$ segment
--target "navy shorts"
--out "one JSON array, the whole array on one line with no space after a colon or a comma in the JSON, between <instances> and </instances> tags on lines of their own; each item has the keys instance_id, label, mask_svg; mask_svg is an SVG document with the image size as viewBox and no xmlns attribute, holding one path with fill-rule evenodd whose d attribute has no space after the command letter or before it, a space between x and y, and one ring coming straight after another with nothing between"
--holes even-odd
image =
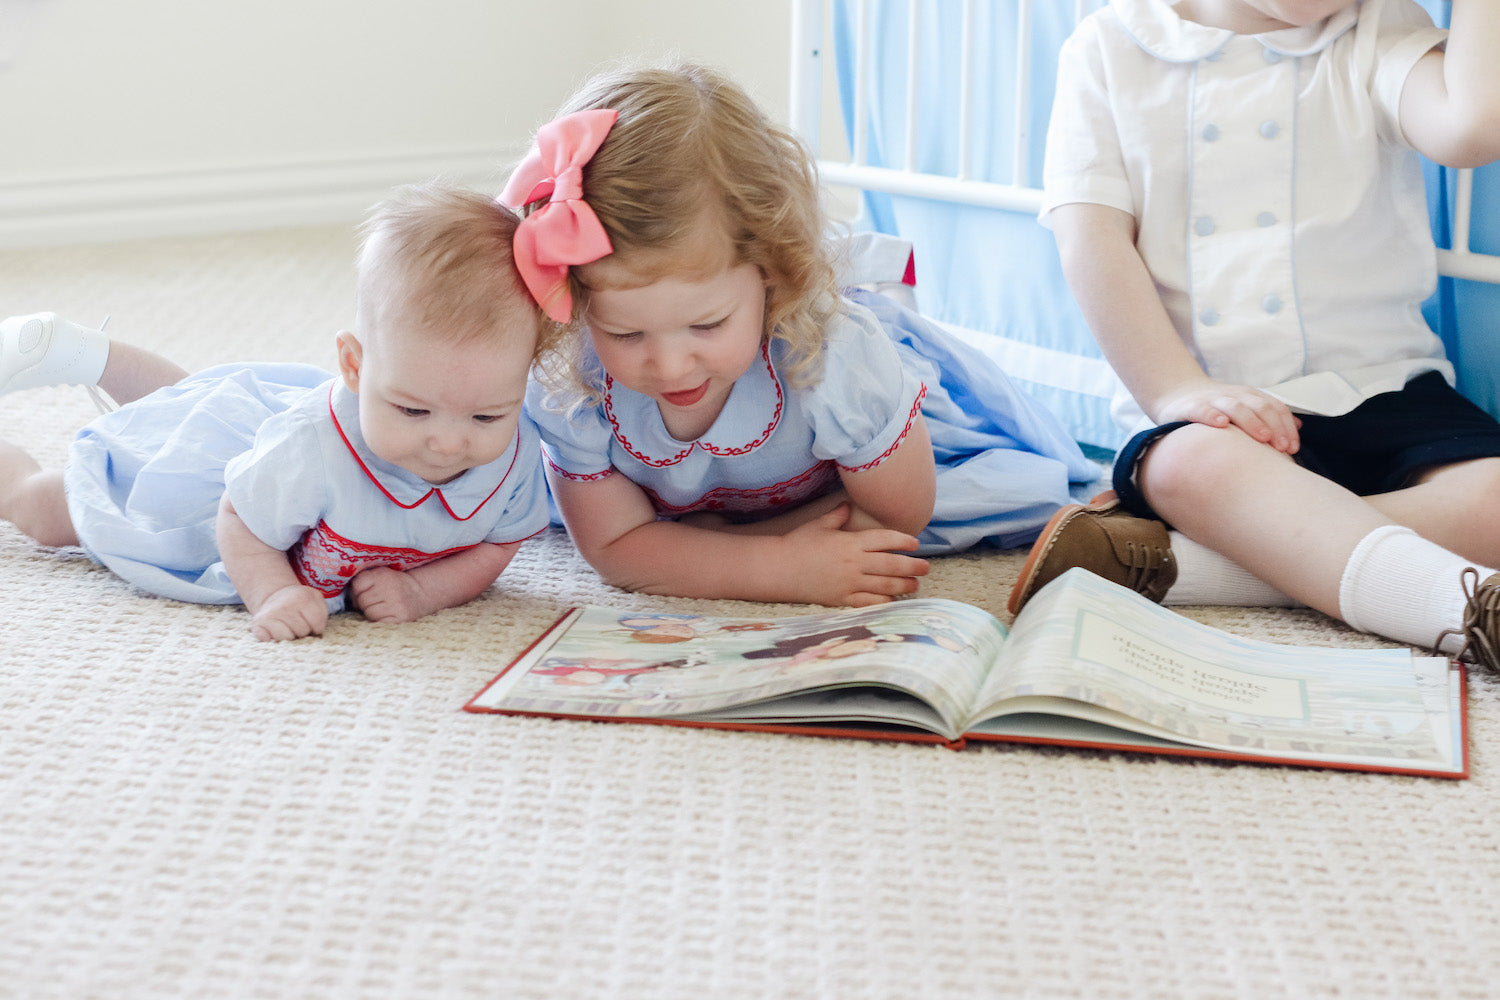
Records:
<instances>
[{"instance_id":1,"label":"navy shorts","mask_svg":"<svg viewBox=\"0 0 1500 1000\"><path fill-rule=\"evenodd\" d=\"M1437 371L1412 378L1401 390L1375 395L1348 413L1336 416L1301 414L1300 447L1294 458L1298 464L1364 497L1404 488L1426 470L1472 459L1500 456L1500 422L1456 391ZM1137 486L1134 473L1154 442L1188 423L1181 420L1148 429L1132 437L1121 449L1114 464L1113 486L1125 509L1138 516L1157 518Z\"/></svg>"}]
</instances>

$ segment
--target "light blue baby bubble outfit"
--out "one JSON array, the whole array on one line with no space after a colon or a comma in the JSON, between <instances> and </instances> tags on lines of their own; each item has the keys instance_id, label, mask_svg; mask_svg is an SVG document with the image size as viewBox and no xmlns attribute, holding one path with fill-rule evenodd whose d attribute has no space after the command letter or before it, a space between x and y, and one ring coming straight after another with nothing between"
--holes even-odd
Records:
<instances>
[{"instance_id":1,"label":"light blue baby bubble outfit","mask_svg":"<svg viewBox=\"0 0 1500 1000\"><path fill-rule=\"evenodd\" d=\"M70 516L87 554L130 582L159 596L197 603L240 603L220 560L215 535L216 512L226 489L239 517L262 542L288 552L300 580L324 593L332 612L344 609L344 587L358 570L377 565L408 569L483 542L519 542L548 526L546 496L536 429L524 418L508 452L438 488L372 455L359 434L358 397L325 370L305 365L253 364L214 367L103 416L81 430L72 445L64 475Z\"/></svg>"}]
</instances>

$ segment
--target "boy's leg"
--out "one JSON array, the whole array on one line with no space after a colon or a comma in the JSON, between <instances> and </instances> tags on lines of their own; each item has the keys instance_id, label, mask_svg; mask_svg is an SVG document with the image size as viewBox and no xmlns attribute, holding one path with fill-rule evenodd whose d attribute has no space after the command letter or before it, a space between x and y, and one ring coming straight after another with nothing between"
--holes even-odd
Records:
<instances>
[{"instance_id":1,"label":"boy's leg","mask_svg":"<svg viewBox=\"0 0 1500 1000\"><path fill-rule=\"evenodd\" d=\"M1153 508L1188 536L1222 554L1306 604L1361 629L1415 645L1434 645L1442 632L1462 629L1469 600L1461 585L1466 569L1475 568L1482 589L1489 588L1494 562L1460 555L1391 518L1387 510L1302 467L1236 430L1189 425L1158 441L1141 465L1137 476ZM1412 505L1410 496L1392 501L1387 493L1383 506ZM1462 640L1452 637L1446 649L1454 653Z\"/></svg>"},{"instance_id":2,"label":"boy's leg","mask_svg":"<svg viewBox=\"0 0 1500 1000\"><path fill-rule=\"evenodd\" d=\"M1500 482L1500 458L1479 458L1434 468L1421 475L1415 485L1388 493L1367 497L1367 501L1393 521L1411 528L1424 537L1479 564L1500 566Z\"/></svg>"},{"instance_id":3,"label":"boy's leg","mask_svg":"<svg viewBox=\"0 0 1500 1000\"><path fill-rule=\"evenodd\" d=\"M1070 568L1080 567L1167 606L1215 605L1249 607L1297 607L1298 602L1219 553L1167 527L1159 520L1135 516L1121 508L1112 490L1087 505L1071 505L1060 509L1036 540L1009 596L1009 610L1016 614L1038 590Z\"/></svg>"},{"instance_id":4,"label":"boy's leg","mask_svg":"<svg viewBox=\"0 0 1500 1000\"><path fill-rule=\"evenodd\" d=\"M1135 482L1136 466L1162 436L1187 425L1183 421L1141 434L1126 444L1117 458L1113 489L1099 495L1089 505L1071 505L1058 511L1040 533L1010 593L1009 610L1016 614L1036 591L1071 567L1081 567L1165 605L1220 605L1258 607L1293 607L1298 602L1219 553L1187 537L1158 520Z\"/></svg>"},{"instance_id":5,"label":"boy's leg","mask_svg":"<svg viewBox=\"0 0 1500 1000\"><path fill-rule=\"evenodd\" d=\"M1297 465L1287 456L1252 439L1237 429L1188 424L1156 440L1137 467L1136 480L1151 508L1184 535L1217 552L1306 605L1337 617L1341 573L1356 545L1373 530L1391 523L1388 517L1341 486Z\"/></svg>"},{"instance_id":6,"label":"boy's leg","mask_svg":"<svg viewBox=\"0 0 1500 1000\"><path fill-rule=\"evenodd\" d=\"M20 530L42 544L52 546L78 545L78 538L68 514L61 471L44 469L24 450L8 442L0 441L0 519L11 522Z\"/></svg>"},{"instance_id":7,"label":"boy's leg","mask_svg":"<svg viewBox=\"0 0 1500 1000\"><path fill-rule=\"evenodd\" d=\"M1211 605L1253 607L1296 607L1300 603L1226 557L1176 531L1169 531L1171 553L1178 566L1177 580L1160 603L1167 605Z\"/></svg>"}]
</instances>

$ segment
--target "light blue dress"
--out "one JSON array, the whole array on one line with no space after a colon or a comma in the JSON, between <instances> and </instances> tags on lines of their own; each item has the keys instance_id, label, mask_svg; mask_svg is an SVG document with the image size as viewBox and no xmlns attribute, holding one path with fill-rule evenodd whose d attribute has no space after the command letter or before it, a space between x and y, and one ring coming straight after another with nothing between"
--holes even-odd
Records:
<instances>
[{"instance_id":1,"label":"light blue dress","mask_svg":"<svg viewBox=\"0 0 1500 1000\"><path fill-rule=\"evenodd\" d=\"M852 289L827 337L821 375L815 384L799 388L782 375L784 341L772 338L756 364L736 382L714 425L696 441L678 441L666 430L654 400L606 379L602 402L575 412L533 380L526 405L541 430L545 457L557 474L576 480L598 479L617 469L647 492L661 517L674 518L695 510L764 517L799 505L839 487L838 470L868 468L884 460L906 436L918 411L925 417L938 467L936 507L932 521L919 537L922 555L958 552L984 541L1005 548L1029 543L1059 506L1074 501L1071 485L1093 482L1100 474L1054 416L1023 393L994 362L913 311L880 294Z\"/></svg>"},{"instance_id":2,"label":"light blue dress","mask_svg":"<svg viewBox=\"0 0 1500 1000\"><path fill-rule=\"evenodd\" d=\"M245 525L270 547L288 551L298 578L323 593L332 612L344 609L344 587L358 570L377 565L408 569L483 542L517 542L547 527L547 502L537 432L525 419L506 454L438 488L370 453L359 432L358 397L327 372L313 366L258 364L214 367L94 420L74 438L64 475L69 512L86 553L130 582L159 596L197 603L241 603L220 561L215 535L216 510L226 490Z\"/></svg>"}]
</instances>

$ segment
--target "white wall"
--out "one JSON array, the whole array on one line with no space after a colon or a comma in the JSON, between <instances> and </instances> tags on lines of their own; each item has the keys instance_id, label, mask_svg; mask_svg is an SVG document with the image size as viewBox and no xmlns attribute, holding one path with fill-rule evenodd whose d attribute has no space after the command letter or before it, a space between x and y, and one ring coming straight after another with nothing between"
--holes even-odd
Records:
<instances>
[{"instance_id":1,"label":"white wall","mask_svg":"<svg viewBox=\"0 0 1500 1000\"><path fill-rule=\"evenodd\" d=\"M353 220L392 185L439 175L497 188L507 165L523 152L531 133L590 71L606 61L678 55L719 66L741 81L780 119L786 118L791 0L171 0L0 0L0 247Z\"/></svg>"}]
</instances>

